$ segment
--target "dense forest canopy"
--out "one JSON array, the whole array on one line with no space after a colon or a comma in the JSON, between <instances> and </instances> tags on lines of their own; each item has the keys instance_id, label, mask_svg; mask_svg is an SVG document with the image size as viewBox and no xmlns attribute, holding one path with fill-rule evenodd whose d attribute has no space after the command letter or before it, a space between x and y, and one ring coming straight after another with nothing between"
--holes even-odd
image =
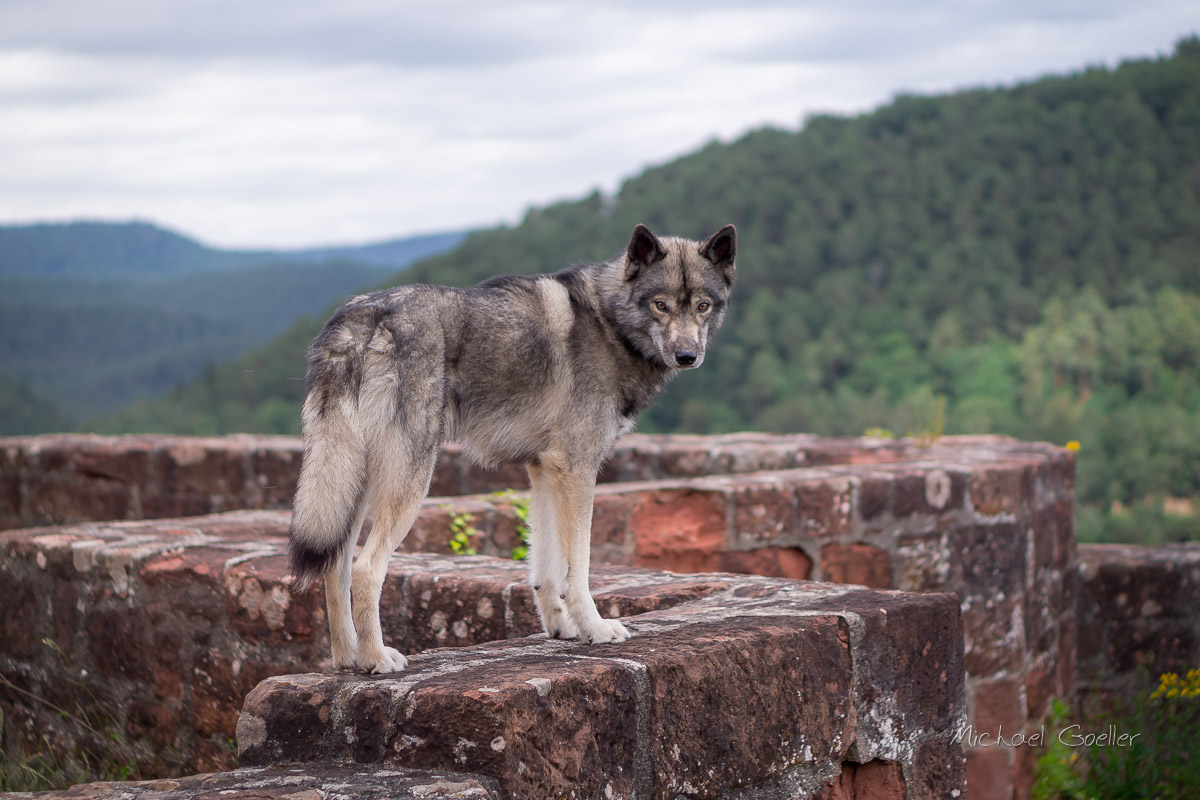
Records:
<instances>
[{"instance_id":1,"label":"dense forest canopy","mask_svg":"<svg viewBox=\"0 0 1200 800\"><path fill-rule=\"evenodd\" d=\"M592 196L529 211L519 226L474 233L455 250L417 264L402 280L467 285L497 273L554 271L572 260L606 259L619 251L637 221L661 232L698 238L731 221L739 228L739 280L729 318L703 369L681 377L641 422L641 430L706 432L757 429L857 436L867 429L919 434L994 432L1079 445L1080 531L1085 538L1150 539L1200 537L1192 502L1200 497L1200 39L1181 40L1171 57L1131 62L1001 89L975 90L937 97L902 96L874 112L851 118L820 116L807 120L800 131L760 129L730 144L717 143L625 182L615 197ZM107 430L297 431L305 349L318 327L310 319L259 351L175 392L166 402L133 408L101 425Z\"/></svg>"}]
</instances>

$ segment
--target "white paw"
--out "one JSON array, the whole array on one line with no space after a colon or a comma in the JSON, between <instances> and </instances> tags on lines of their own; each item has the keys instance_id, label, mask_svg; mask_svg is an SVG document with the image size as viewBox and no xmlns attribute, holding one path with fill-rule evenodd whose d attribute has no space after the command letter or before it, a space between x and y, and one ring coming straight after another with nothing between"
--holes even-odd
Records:
<instances>
[{"instance_id":1,"label":"white paw","mask_svg":"<svg viewBox=\"0 0 1200 800\"><path fill-rule=\"evenodd\" d=\"M360 657L356 662L359 669L372 674L383 674L401 671L407 666L407 658L397 650L389 647L383 647L377 656Z\"/></svg>"},{"instance_id":2,"label":"white paw","mask_svg":"<svg viewBox=\"0 0 1200 800\"><path fill-rule=\"evenodd\" d=\"M537 596L538 606L544 629L550 638L567 639L575 639L579 637L579 628L569 617L561 603L556 600L544 600L541 596Z\"/></svg>"},{"instance_id":3,"label":"white paw","mask_svg":"<svg viewBox=\"0 0 1200 800\"><path fill-rule=\"evenodd\" d=\"M595 623L591 624L581 637L585 641L595 644L600 643L616 643L628 640L632 636L622 623L615 619L598 619Z\"/></svg>"},{"instance_id":4,"label":"white paw","mask_svg":"<svg viewBox=\"0 0 1200 800\"><path fill-rule=\"evenodd\" d=\"M567 640L579 638L579 631L576 625L562 612L557 612L553 621L547 621L546 627L546 631L551 638L555 638Z\"/></svg>"},{"instance_id":5,"label":"white paw","mask_svg":"<svg viewBox=\"0 0 1200 800\"><path fill-rule=\"evenodd\" d=\"M333 669L338 670L352 668L355 666L357 659L357 654L355 649L345 650L334 649L332 659Z\"/></svg>"}]
</instances>

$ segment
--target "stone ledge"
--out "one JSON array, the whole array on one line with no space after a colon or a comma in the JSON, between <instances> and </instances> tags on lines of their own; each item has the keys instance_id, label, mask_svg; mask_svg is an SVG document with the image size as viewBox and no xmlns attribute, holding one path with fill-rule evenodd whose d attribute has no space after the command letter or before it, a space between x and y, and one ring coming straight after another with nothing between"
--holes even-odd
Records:
<instances>
[{"instance_id":1,"label":"stone ledge","mask_svg":"<svg viewBox=\"0 0 1200 800\"><path fill-rule=\"evenodd\" d=\"M360 800L501 800L502 795L494 781L459 773L416 770L394 767L308 765L303 768L243 768L227 772L197 775L174 779L128 782L101 782L77 785L66 790L34 793L14 793L5 797L45 800L161 800L168 797L174 800L215 800L219 798L259 798L263 800L322 800L326 798L356 798Z\"/></svg>"},{"instance_id":2,"label":"stone ledge","mask_svg":"<svg viewBox=\"0 0 1200 800\"><path fill-rule=\"evenodd\" d=\"M0 437L0 529L95 520L145 519L195 515L242 509L282 509L290 506L298 475L302 448L299 437L240 435L207 438L151 435L111 436L63 434L25 437ZM718 436L629 435L622 438L600 476L601 482L622 482L695 477L837 465L866 466L905 461L1001 458L1050 460L1037 474L1073 486L1073 458L1067 451L996 436L945 437L929 448L910 440L832 439L802 434L737 433ZM488 473L471 466L456 446L445 447L434 475L431 494L442 496L475 494L528 485L524 469L516 465ZM975 494L985 512L991 505L985 484Z\"/></svg>"},{"instance_id":3,"label":"stone ledge","mask_svg":"<svg viewBox=\"0 0 1200 800\"><path fill-rule=\"evenodd\" d=\"M717 797L734 789L767 783L812 792L840 775L844 761L897 763L907 785L937 783L948 791L961 786L961 753L951 740L964 717L960 617L953 595L912 594L737 576L702 576L720 584L719 590L625 619L635 638L619 645L591 646L536 637L429 651L411 658L408 670L394 676L364 676L352 673L296 675L268 679L247 696L237 729L242 764L383 762L423 768L460 769L497 779L505 796L652 797Z\"/></svg>"}]
</instances>

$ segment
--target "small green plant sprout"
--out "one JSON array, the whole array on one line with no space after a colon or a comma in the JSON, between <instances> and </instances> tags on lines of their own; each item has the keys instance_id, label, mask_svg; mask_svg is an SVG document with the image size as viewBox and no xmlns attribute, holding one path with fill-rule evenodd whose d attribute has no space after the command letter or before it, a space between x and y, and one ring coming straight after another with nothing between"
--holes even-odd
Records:
<instances>
[{"instance_id":1,"label":"small green plant sprout","mask_svg":"<svg viewBox=\"0 0 1200 800\"><path fill-rule=\"evenodd\" d=\"M894 439L895 435L892 431L881 427L872 427L865 429L862 436L872 438Z\"/></svg>"},{"instance_id":2,"label":"small green plant sprout","mask_svg":"<svg viewBox=\"0 0 1200 800\"><path fill-rule=\"evenodd\" d=\"M451 533L449 544L452 553L456 555L476 555L477 551L473 544L473 540L480 532L472 525L473 515L469 513L461 513L459 514L452 514L450 523Z\"/></svg>"},{"instance_id":3,"label":"small green plant sprout","mask_svg":"<svg viewBox=\"0 0 1200 800\"><path fill-rule=\"evenodd\" d=\"M517 534L520 541L513 549L511 555L512 560L524 560L528 557L529 547L529 524L528 520L530 501L528 497L518 496L513 489L509 488L493 493L490 498L508 502L513 510L518 522Z\"/></svg>"}]
</instances>

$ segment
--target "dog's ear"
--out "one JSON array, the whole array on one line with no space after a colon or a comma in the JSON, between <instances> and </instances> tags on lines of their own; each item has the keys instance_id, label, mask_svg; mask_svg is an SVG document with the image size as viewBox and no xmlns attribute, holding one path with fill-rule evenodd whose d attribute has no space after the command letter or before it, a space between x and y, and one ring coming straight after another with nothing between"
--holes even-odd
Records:
<instances>
[{"instance_id":1,"label":"dog's ear","mask_svg":"<svg viewBox=\"0 0 1200 800\"><path fill-rule=\"evenodd\" d=\"M732 285L736 270L736 228L731 224L723 227L707 239L700 247L700 254L720 269L727 284Z\"/></svg>"},{"instance_id":2,"label":"dog's ear","mask_svg":"<svg viewBox=\"0 0 1200 800\"><path fill-rule=\"evenodd\" d=\"M627 249L625 275L626 281L632 281L640 274L643 269L663 259L667 254L657 237L643 224L639 223L634 230Z\"/></svg>"}]
</instances>

